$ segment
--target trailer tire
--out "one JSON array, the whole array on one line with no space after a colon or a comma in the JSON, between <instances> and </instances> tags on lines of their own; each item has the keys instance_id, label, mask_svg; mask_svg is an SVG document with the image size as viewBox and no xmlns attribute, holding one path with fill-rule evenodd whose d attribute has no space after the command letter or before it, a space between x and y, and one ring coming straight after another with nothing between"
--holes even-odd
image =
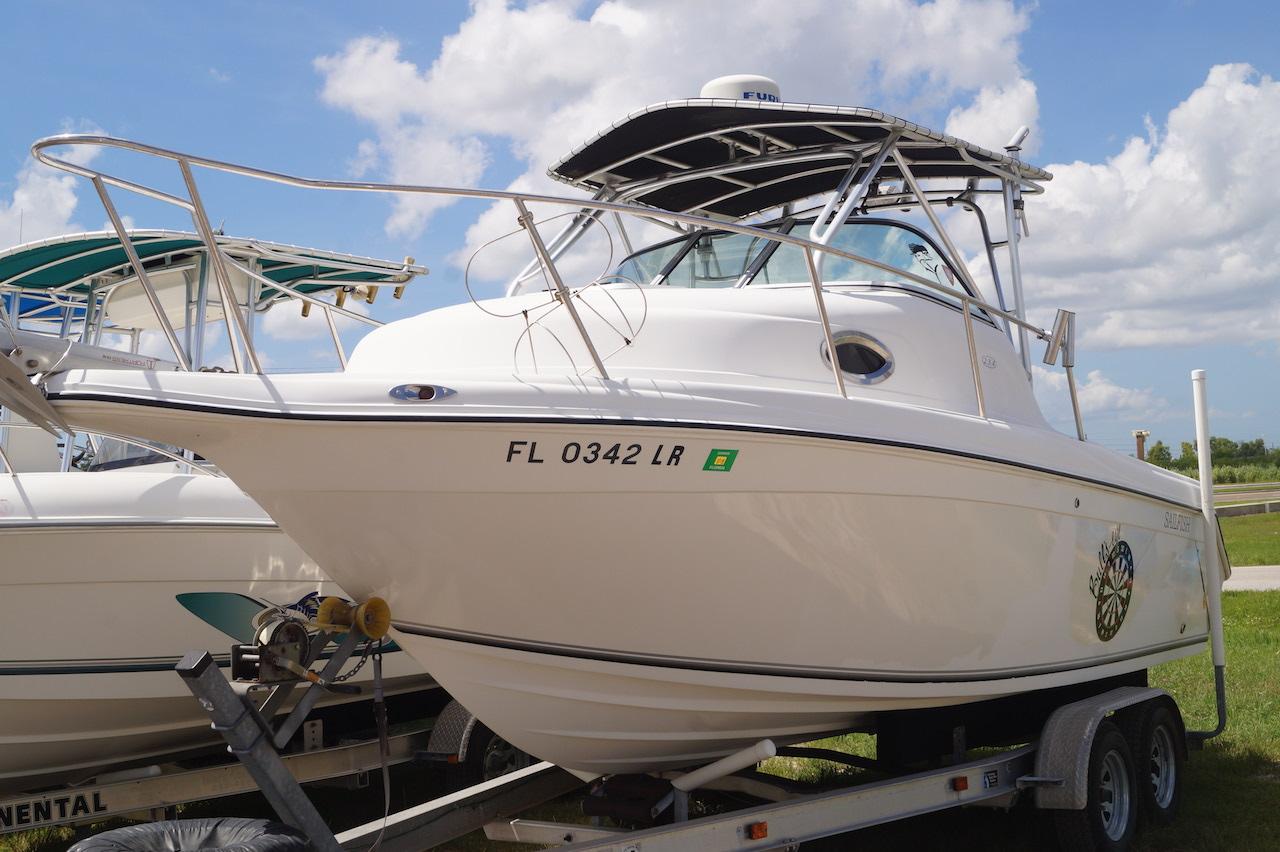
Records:
<instances>
[{"instance_id":1,"label":"trailer tire","mask_svg":"<svg viewBox=\"0 0 1280 852\"><path fill-rule=\"evenodd\" d=\"M460 789L491 780L512 771L532 765L533 761L526 753L507 742L482 723L476 720L466 743L465 758L453 767L449 781L449 789Z\"/></svg>"},{"instance_id":2,"label":"trailer tire","mask_svg":"<svg viewBox=\"0 0 1280 852\"><path fill-rule=\"evenodd\" d=\"M312 847L303 833L283 823L262 820L231 818L176 820L128 826L105 832L79 841L67 852L206 852L232 850L236 852L308 852Z\"/></svg>"},{"instance_id":3,"label":"trailer tire","mask_svg":"<svg viewBox=\"0 0 1280 852\"><path fill-rule=\"evenodd\" d=\"M1091 747L1088 770L1088 802L1082 810L1055 810L1054 816L1060 844L1064 852L1121 852L1129 848L1136 834L1138 826L1138 792L1132 754L1128 741L1117 725L1109 720L1103 720L1096 730Z\"/></svg>"},{"instance_id":4,"label":"trailer tire","mask_svg":"<svg viewBox=\"0 0 1280 852\"><path fill-rule=\"evenodd\" d=\"M1180 716L1168 701L1151 701L1133 708L1124 724L1124 730L1133 751L1138 788L1138 798L1144 818L1156 825L1168 825L1175 819L1181 802L1183 774L1185 759L1185 735Z\"/></svg>"}]
</instances>

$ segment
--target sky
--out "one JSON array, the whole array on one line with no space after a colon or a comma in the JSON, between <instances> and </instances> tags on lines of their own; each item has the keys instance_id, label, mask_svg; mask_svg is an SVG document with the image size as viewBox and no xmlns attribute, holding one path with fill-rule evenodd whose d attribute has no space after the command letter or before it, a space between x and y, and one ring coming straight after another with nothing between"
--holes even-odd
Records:
<instances>
[{"instance_id":1,"label":"sky","mask_svg":"<svg viewBox=\"0 0 1280 852\"><path fill-rule=\"evenodd\" d=\"M1030 319L1047 325L1058 307L1079 312L1077 368L1090 440L1131 453L1130 429L1144 428L1173 446L1193 436L1190 369L1208 369L1213 434L1280 443L1280 212L1271 162L1280 148L1280 4L1195 0L995 2L991 0L680 1L301 3L266 4L30 3L10 8L0 41L12 70L0 114L0 246L105 226L106 217L87 183L30 162L33 140L63 131L98 131L170 148L302 175L572 192L545 177L545 167L616 119L650 103L696 95L704 81L726 73L761 73L778 80L785 100L873 107L996 149L1023 123L1033 128L1023 155L1055 173L1044 194L1027 200L1031 236L1022 246ZM374 305L375 317L403 316L466 299L462 269L476 249L513 226L511 209L473 202L431 205L372 196L316 194L201 174L205 204L227 233L388 258L414 257L432 272L412 285L404 303ZM324 322L284 310L262 326L280 345L273 367L296 368L328 358ZM518 259L502 248L479 254L469 280L479 295L496 295ZM192 227L173 209L116 192L117 204L138 227ZM135 157L105 154L93 165L176 189L175 174ZM1051 421L1070 423L1060 372L1037 372L1037 392Z\"/></svg>"}]
</instances>

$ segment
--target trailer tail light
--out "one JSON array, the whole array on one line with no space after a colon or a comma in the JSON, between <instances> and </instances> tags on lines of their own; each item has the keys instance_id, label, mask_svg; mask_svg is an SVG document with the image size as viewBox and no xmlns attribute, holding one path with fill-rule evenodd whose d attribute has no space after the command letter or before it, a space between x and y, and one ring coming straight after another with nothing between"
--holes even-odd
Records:
<instances>
[{"instance_id":1,"label":"trailer tail light","mask_svg":"<svg viewBox=\"0 0 1280 852\"><path fill-rule=\"evenodd\" d=\"M967 776L958 776L952 778L950 783L951 789L955 792L962 792L968 790L969 784Z\"/></svg>"},{"instance_id":2,"label":"trailer tail light","mask_svg":"<svg viewBox=\"0 0 1280 852\"><path fill-rule=\"evenodd\" d=\"M761 821L748 824L745 830L746 838L750 840L759 840L768 838L768 825L767 821Z\"/></svg>"}]
</instances>

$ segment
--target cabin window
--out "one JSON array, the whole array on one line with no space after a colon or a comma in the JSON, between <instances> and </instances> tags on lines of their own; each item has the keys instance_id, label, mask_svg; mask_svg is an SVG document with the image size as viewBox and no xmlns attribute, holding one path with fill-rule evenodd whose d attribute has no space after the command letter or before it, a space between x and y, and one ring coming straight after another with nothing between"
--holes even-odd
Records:
<instances>
[{"instance_id":1,"label":"cabin window","mask_svg":"<svg viewBox=\"0 0 1280 852\"><path fill-rule=\"evenodd\" d=\"M842 372L863 384L875 384L888 378L893 373L894 363L888 348L878 340L861 332L842 331L833 334L833 341L835 346L837 361ZM829 366L830 356L824 340L821 349L824 360Z\"/></svg>"}]
</instances>

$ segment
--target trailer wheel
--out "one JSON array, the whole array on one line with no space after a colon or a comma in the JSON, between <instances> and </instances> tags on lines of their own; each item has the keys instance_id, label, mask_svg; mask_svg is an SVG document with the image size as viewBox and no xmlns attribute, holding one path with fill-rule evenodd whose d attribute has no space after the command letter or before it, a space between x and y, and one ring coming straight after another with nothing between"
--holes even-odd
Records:
<instances>
[{"instance_id":1,"label":"trailer wheel","mask_svg":"<svg viewBox=\"0 0 1280 852\"><path fill-rule=\"evenodd\" d=\"M1176 712L1165 701L1154 701L1135 707L1125 728L1135 757L1138 795L1143 815L1154 824L1167 825L1173 821L1180 805L1185 754L1183 747L1184 737L1181 721Z\"/></svg>"},{"instance_id":2,"label":"trailer wheel","mask_svg":"<svg viewBox=\"0 0 1280 852\"><path fill-rule=\"evenodd\" d=\"M477 720L468 739L465 760L455 766L449 786L454 789L459 789L487 781L516 770L532 765L532 758L500 737L482 723Z\"/></svg>"},{"instance_id":3,"label":"trailer wheel","mask_svg":"<svg viewBox=\"0 0 1280 852\"><path fill-rule=\"evenodd\" d=\"M1103 720L1096 731L1090 751L1088 774L1088 802L1083 810L1058 810L1054 812L1061 845L1065 852L1121 852L1129 847L1136 833L1138 825L1138 787L1136 782L1133 757L1127 739L1113 721Z\"/></svg>"}]
</instances>

